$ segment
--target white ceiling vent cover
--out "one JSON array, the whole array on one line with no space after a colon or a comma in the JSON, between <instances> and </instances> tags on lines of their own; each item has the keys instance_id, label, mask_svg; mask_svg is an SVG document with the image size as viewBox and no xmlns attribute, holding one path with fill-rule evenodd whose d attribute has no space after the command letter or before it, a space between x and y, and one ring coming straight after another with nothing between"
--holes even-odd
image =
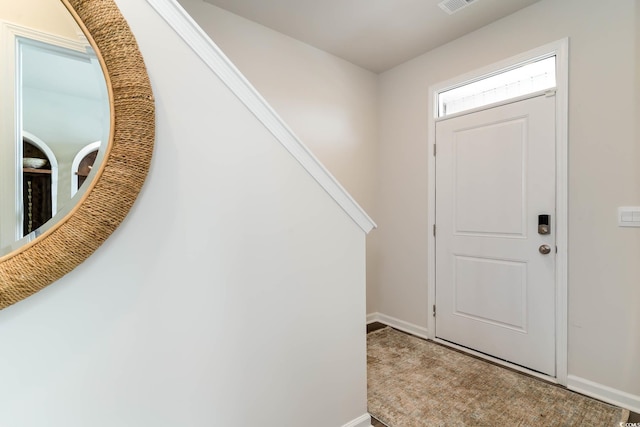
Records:
<instances>
[{"instance_id":1,"label":"white ceiling vent cover","mask_svg":"<svg viewBox=\"0 0 640 427\"><path fill-rule=\"evenodd\" d=\"M453 14L453 13L457 12L467 6L476 1L477 0L444 0L437 5L441 6L439 7L449 14Z\"/></svg>"}]
</instances>

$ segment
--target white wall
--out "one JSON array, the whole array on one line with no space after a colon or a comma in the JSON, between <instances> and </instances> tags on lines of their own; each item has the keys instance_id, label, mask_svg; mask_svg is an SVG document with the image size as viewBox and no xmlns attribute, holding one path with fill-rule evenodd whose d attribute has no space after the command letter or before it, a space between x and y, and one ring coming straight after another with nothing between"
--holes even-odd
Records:
<instances>
[{"instance_id":1,"label":"white wall","mask_svg":"<svg viewBox=\"0 0 640 427\"><path fill-rule=\"evenodd\" d=\"M364 234L218 80L152 10L144 0L118 0L137 37L152 80L157 106L157 138L151 172L140 196L124 223L90 259L58 282L30 298L0 312L0 426L154 426L342 426L366 413L366 395Z\"/></svg>"},{"instance_id":2,"label":"white wall","mask_svg":"<svg viewBox=\"0 0 640 427\"><path fill-rule=\"evenodd\" d=\"M378 295L376 311L420 327L426 327L429 302L427 298L427 160L427 111L429 86L564 37L570 37L569 181L569 374L640 398L640 311L637 306L640 298L640 229L618 228L616 217L617 206L640 205L640 148L637 129L638 74L637 35L637 0L619 0L611 2L568 0L543 0L532 6L384 73L380 78L380 169L377 211L379 249L382 260L378 276L372 280Z\"/></svg>"},{"instance_id":3,"label":"white wall","mask_svg":"<svg viewBox=\"0 0 640 427\"><path fill-rule=\"evenodd\" d=\"M181 4L284 120L293 131L312 151L364 209L375 219L376 215L374 197L378 163L378 75L321 50L205 2L201 0L178 0ZM377 263L374 242L377 233L375 229L368 237L367 252L367 275L372 277ZM374 295L368 290L368 301L374 299Z\"/></svg>"}]
</instances>

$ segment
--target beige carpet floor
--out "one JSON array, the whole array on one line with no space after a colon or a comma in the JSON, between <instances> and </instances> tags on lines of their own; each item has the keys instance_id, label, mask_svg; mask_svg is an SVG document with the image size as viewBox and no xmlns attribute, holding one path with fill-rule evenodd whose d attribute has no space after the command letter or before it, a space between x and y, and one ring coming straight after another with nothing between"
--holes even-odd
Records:
<instances>
[{"instance_id":1,"label":"beige carpet floor","mask_svg":"<svg viewBox=\"0 0 640 427\"><path fill-rule=\"evenodd\" d=\"M544 426L617 427L628 419L629 411L584 396L538 379L524 375L387 327L368 334L368 402L370 414L390 427L472 426L476 427L525 426Z\"/></svg>"}]
</instances>

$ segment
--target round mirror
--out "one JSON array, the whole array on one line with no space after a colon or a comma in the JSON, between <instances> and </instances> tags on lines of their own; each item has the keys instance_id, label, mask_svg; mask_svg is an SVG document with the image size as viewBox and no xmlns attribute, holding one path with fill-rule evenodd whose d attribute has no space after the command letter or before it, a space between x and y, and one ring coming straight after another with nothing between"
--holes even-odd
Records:
<instances>
[{"instance_id":1,"label":"round mirror","mask_svg":"<svg viewBox=\"0 0 640 427\"><path fill-rule=\"evenodd\" d=\"M22 0L4 5L0 23L3 35L8 41L0 52L3 56L0 74L1 112L0 125L0 252L0 309L23 299L63 276L88 257L118 226L131 207L147 174L154 141L154 106L151 88L143 61L131 31L112 0Z\"/></svg>"}]
</instances>

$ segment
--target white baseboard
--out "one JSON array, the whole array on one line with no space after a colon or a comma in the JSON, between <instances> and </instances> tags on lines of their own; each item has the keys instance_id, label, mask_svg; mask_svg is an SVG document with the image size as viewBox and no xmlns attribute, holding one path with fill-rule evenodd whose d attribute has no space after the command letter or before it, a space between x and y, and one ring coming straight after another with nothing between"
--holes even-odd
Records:
<instances>
[{"instance_id":1,"label":"white baseboard","mask_svg":"<svg viewBox=\"0 0 640 427\"><path fill-rule=\"evenodd\" d=\"M428 339L427 328L410 323L381 313L376 312L367 315L367 324L377 322L379 322L397 329L419 337L421 338Z\"/></svg>"},{"instance_id":2,"label":"white baseboard","mask_svg":"<svg viewBox=\"0 0 640 427\"><path fill-rule=\"evenodd\" d=\"M371 419L370 415L367 413L353 420L342 426L343 427L372 427L371 423Z\"/></svg>"},{"instance_id":3,"label":"white baseboard","mask_svg":"<svg viewBox=\"0 0 640 427\"><path fill-rule=\"evenodd\" d=\"M640 395L635 395L628 393L582 378L572 375L568 375L568 381L567 388L577 392L603 401L608 403L628 409L633 412L640 413Z\"/></svg>"}]
</instances>

